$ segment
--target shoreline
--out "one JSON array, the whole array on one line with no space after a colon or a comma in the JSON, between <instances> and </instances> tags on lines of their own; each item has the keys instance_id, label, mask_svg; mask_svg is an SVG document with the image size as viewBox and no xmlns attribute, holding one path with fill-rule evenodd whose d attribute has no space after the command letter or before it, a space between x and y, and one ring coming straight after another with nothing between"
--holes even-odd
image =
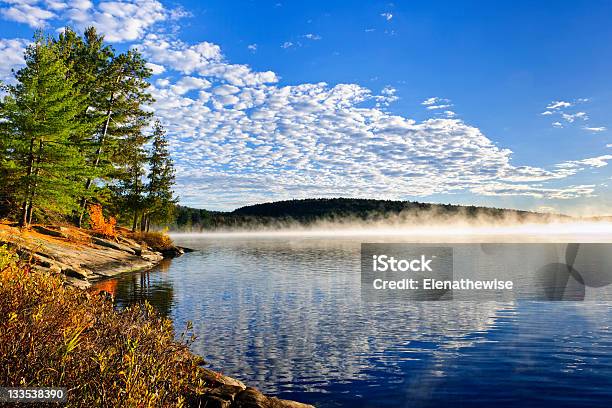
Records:
<instances>
[{"instance_id":1,"label":"shoreline","mask_svg":"<svg viewBox=\"0 0 612 408\"><path fill-rule=\"evenodd\" d=\"M79 290L89 291L96 283L124 274L148 270L158 265L162 260L176 257L192 250L176 246L164 251L156 251L131 239L121 235L114 241L97 237L85 230L69 227L35 225L29 230L24 230L12 225L0 224L0 245L6 245L13 248L23 260L29 260L32 270L51 275L62 276L63 281L69 286ZM190 398L187 402L189 406L197 407L201 406L227 408L313 408L312 405L277 398L265 395L255 388L249 387L239 380L200 366L200 374L206 381L207 386L204 393Z\"/></svg>"}]
</instances>

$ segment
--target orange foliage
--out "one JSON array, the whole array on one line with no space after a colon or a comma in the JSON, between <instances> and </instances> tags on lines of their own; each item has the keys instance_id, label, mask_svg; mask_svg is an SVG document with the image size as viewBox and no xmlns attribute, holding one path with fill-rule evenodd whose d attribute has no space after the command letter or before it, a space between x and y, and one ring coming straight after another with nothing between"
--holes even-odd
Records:
<instances>
[{"instance_id":1,"label":"orange foliage","mask_svg":"<svg viewBox=\"0 0 612 408\"><path fill-rule=\"evenodd\" d=\"M89 206L89 210L90 224L93 231L105 237L114 238L117 236L117 232L115 228L116 224L116 219L113 217L109 217L108 221L105 220L103 214L101 205L97 204L93 204Z\"/></svg>"}]
</instances>

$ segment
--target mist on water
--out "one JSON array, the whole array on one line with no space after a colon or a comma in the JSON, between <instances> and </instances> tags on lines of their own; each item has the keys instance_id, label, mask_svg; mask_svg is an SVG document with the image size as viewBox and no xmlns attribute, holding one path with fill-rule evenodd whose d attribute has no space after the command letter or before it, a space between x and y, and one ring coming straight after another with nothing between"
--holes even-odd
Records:
<instances>
[{"instance_id":1,"label":"mist on water","mask_svg":"<svg viewBox=\"0 0 612 408\"><path fill-rule=\"evenodd\" d=\"M219 238L351 238L384 237L415 242L477 242L481 241L512 242L612 242L612 221L575 218L561 215L532 213L520 214L509 212L502 216L495 216L463 212L451 214L445 214L438 211L422 211L417 213L403 213L381 216L371 216L366 219L355 217L332 218L305 223L294 221L280 220L273 223L251 224L247 226L206 230L175 232L171 234L176 237L193 238L203 236Z\"/></svg>"}]
</instances>

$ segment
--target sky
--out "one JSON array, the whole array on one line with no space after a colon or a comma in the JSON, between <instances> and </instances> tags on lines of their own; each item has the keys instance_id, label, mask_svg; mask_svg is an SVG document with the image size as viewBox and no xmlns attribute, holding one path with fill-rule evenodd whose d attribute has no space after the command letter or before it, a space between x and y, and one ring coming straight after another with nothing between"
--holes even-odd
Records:
<instances>
[{"instance_id":1,"label":"sky","mask_svg":"<svg viewBox=\"0 0 612 408\"><path fill-rule=\"evenodd\" d=\"M11 82L11 70L23 64L22 53L38 27L53 35L67 25L79 31L93 24L118 51L136 47L147 59L154 73L150 90L157 101L151 106L168 131L177 170L177 192L183 205L224 211L255 203L284 199L322 197L355 197L482 205L583 215L612 214L612 80L612 2L608 1L351 1L188 1L126 0L120 1L0 0L0 79Z\"/></svg>"}]
</instances>

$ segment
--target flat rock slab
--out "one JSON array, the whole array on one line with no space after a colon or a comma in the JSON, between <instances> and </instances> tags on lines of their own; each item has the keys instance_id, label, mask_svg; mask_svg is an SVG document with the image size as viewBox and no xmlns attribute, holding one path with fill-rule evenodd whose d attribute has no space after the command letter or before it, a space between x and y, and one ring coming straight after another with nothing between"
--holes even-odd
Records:
<instances>
[{"instance_id":1,"label":"flat rock slab","mask_svg":"<svg viewBox=\"0 0 612 408\"><path fill-rule=\"evenodd\" d=\"M17 248L19 252L25 256L31 253L32 260L39 266L55 273L59 270L68 277L68 283L81 287L88 286L88 282L118 275L122 273L150 269L164 258L160 253L142 250L137 243L128 239L123 239L121 243L89 235L84 230L74 230L66 228L54 228L43 226L33 226L31 231L17 229L19 228L3 226L0 230L0 243L5 242ZM78 280L86 282L85 284L76 284Z\"/></svg>"}]
</instances>

